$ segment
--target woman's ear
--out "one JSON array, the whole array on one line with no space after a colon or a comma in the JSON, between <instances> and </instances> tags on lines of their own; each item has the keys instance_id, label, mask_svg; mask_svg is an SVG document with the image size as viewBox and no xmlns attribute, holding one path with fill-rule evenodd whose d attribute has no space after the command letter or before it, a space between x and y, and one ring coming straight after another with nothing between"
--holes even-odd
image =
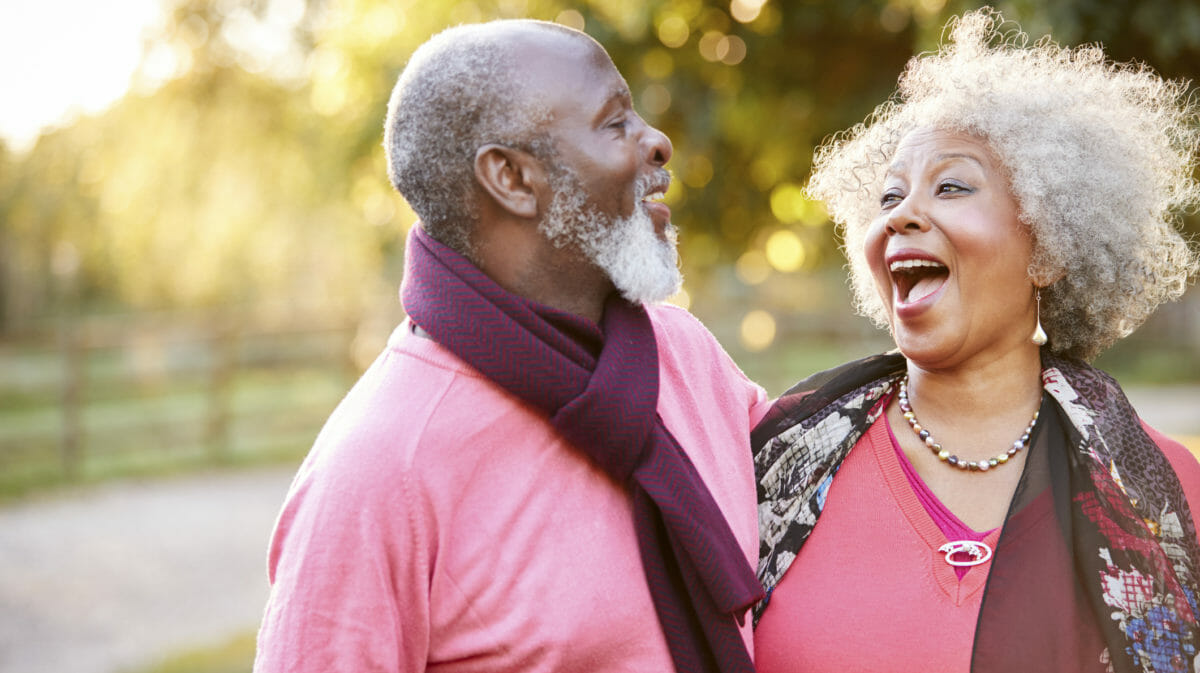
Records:
<instances>
[{"instance_id":1,"label":"woman's ear","mask_svg":"<svg viewBox=\"0 0 1200 673\"><path fill-rule=\"evenodd\" d=\"M1030 279L1035 287L1043 289L1052 285L1066 276L1066 269L1061 267L1050 267L1038 269L1031 266L1029 273Z\"/></svg>"},{"instance_id":2,"label":"woman's ear","mask_svg":"<svg viewBox=\"0 0 1200 673\"><path fill-rule=\"evenodd\" d=\"M499 207L518 217L528 219L536 218L539 213L538 195L540 191L539 184L543 182L543 169L539 161L527 152L500 144L491 143L481 146L476 152L474 166L476 181L489 194Z\"/></svg>"}]
</instances>

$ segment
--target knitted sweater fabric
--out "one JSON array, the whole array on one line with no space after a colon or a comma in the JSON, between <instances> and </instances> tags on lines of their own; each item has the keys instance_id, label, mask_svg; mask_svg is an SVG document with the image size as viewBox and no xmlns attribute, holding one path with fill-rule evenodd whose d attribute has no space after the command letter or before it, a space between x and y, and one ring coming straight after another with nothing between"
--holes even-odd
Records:
<instances>
[{"instance_id":1,"label":"knitted sweater fabric","mask_svg":"<svg viewBox=\"0 0 1200 673\"><path fill-rule=\"evenodd\" d=\"M298 473L283 506L270 547L268 567L272 590L260 634L255 671L443 671L455 673L473 671L668 671L673 665L641 567L629 492L556 434L543 413L519 401L431 340L415 336L406 322L332 415ZM762 389L746 379L708 331L686 311L670 306L648 306L657 341L660 373L658 413L696 467L730 525L751 568L758 557L757 524L749 432L770 406ZM748 625L742 635L752 648Z\"/></svg>"}]
</instances>

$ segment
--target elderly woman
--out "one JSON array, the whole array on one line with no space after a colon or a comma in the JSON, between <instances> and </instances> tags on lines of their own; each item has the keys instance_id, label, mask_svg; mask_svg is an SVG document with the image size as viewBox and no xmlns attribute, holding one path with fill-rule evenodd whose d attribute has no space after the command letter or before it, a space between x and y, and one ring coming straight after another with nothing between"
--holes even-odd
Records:
<instances>
[{"instance_id":1,"label":"elderly woman","mask_svg":"<svg viewBox=\"0 0 1200 673\"><path fill-rule=\"evenodd\" d=\"M911 60L894 99L819 151L810 188L842 227L859 309L889 328L899 350L816 375L788 391L754 433L762 535L759 576L769 595L755 610L758 671L1191 671L1197 668L1200 465L1183 447L1140 422L1114 379L1084 363L1139 325L1163 301L1179 297L1198 260L1170 224L1173 214L1200 201L1192 171L1200 130L1185 84L1164 81L1143 67L1112 64L1097 47L1062 48L1046 39L1033 44L989 10L952 22L949 42L938 52Z\"/></svg>"}]
</instances>

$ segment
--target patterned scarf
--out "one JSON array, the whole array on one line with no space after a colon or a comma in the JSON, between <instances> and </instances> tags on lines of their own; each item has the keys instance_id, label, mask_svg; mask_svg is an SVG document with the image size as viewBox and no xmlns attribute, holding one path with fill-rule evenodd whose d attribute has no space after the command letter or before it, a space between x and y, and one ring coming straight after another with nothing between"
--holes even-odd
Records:
<instances>
[{"instance_id":1,"label":"patterned scarf","mask_svg":"<svg viewBox=\"0 0 1200 673\"><path fill-rule=\"evenodd\" d=\"M677 671L753 671L738 626L743 613L764 595L730 528L693 464L657 415L658 385L657 344L646 310L614 296L606 303L602 325L535 303L505 291L462 256L429 237L420 227L414 227L408 240L406 277L401 300L410 318L443 346L502 388L545 412L554 428L617 482L631 487L636 527L644 572Z\"/></svg>"},{"instance_id":2,"label":"patterned scarf","mask_svg":"<svg viewBox=\"0 0 1200 673\"><path fill-rule=\"evenodd\" d=\"M1045 442L1049 448L1037 462L1031 454L1008 517L1047 487L1057 494L1058 530L1029 551L1005 552L1019 546L1002 532L984 595L973 654L972 671L1061 670L1064 660L1084 671L1089 660L1120 672L1192 671L1196 667L1200 630L1197 605L1200 553L1195 526L1178 478L1167 459L1144 431L1123 393L1111 377L1082 363L1043 356L1043 387L1055 404L1062 431ZM768 596L755 607L755 623L770 603L770 595L816 525L835 472L852 447L884 411L883 401L906 368L903 356L893 353L863 359L811 377L786 393L753 432L760 518L760 577ZM1039 611L1036 581L1050 574L1058 581L1076 584L1077 604ZM1107 645L1105 653L1065 651L1063 642L1085 625L1093 623ZM1035 644L1011 636L1022 619L1048 625ZM1048 570L1046 561L1061 549L1067 559L1060 569Z\"/></svg>"}]
</instances>

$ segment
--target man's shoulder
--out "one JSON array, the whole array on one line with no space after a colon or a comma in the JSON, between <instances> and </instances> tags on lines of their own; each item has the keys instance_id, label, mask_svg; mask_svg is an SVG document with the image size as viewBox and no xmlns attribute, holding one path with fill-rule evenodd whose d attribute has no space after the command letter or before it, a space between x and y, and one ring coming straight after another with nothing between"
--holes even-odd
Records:
<instances>
[{"instance_id":1,"label":"man's shoulder","mask_svg":"<svg viewBox=\"0 0 1200 673\"><path fill-rule=\"evenodd\" d=\"M675 341L693 342L697 344L706 344L720 349L720 344L704 324L695 316L686 309L672 304L663 303L645 306L655 330L656 337L660 343Z\"/></svg>"},{"instance_id":2,"label":"man's shoulder","mask_svg":"<svg viewBox=\"0 0 1200 673\"><path fill-rule=\"evenodd\" d=\"M748 404L755 407L752 417L756 422L765 411L766 392L760 387L749 380L715 337L700 320L683 308L671 305L661 304L647 308L654 326L661 371L661 385L666 389L689 389L693 395L700 395L700 389L707 389L725 408L739 408Z\"/></svg>"},{"instance_id":3,"label":"man's shoulder","mask_svg":"<svg viewBox=\"0 0 1200 673\"><path fill-rule=\"evenodd\" d=\"M329 458L341 463L369 464L381 461L410 463L421 446L444 441L449 434L468 431L474 421L498 410L510 411L515 405L510 396L434 341L411 334L399 334L402 326L333 412L317 439L314 451L331 454Z\"/></svg>"}]
</instances>

